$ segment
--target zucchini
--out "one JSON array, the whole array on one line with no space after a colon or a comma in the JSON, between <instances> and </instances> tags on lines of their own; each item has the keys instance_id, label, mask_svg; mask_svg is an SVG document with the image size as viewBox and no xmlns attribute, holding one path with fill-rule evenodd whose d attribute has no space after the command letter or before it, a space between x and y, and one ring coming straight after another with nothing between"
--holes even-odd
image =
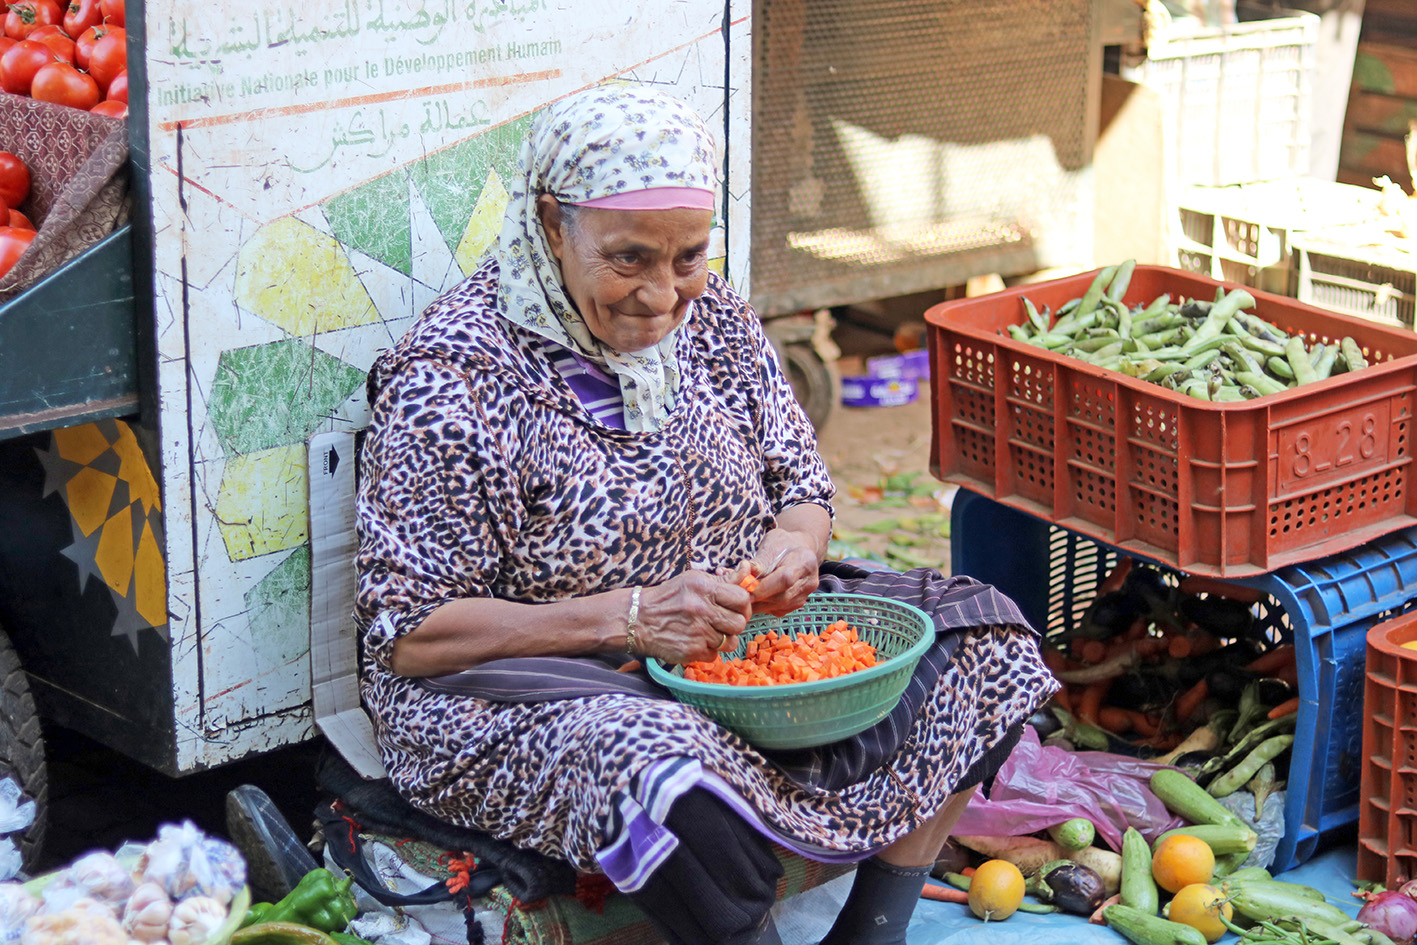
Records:
<instances>
[{"instance_id":1,"label":"zucchini","mask_svg":"<svg viewBox=\"0 0 1417 945\"><path fill-rule=\"evenodd\" d=\"M1248 853L1254 850L1258 840L1257 834L1249 827L1238 827L1231 825L1196 824L1192 826L1177 828L1165 832L1158 837L1152 848L1156 850L1156 845L1172 835L1183 834L1195 837L1204 841L1217 856L1239 853Z\"/></svg>"},{"instance_id":2,"label":"zucchini","mask_svg":"<svg viewBox=\"0 0 1417 945\"><path fill-rule=\"evenodd\" d=\"M1278 881L1249 880L1240 882L1226 881L1221 888L1230 898L1230 902L1236 911L1255 921L1298 919L1339 926L1351 920L1349 915L1326 901L1319 901L1298 890L1287 888L1295 885Z\"/></svg>"},{"instance_id":3,"label":"zucchini","mask_svg":"<svg viewBox=\"0 0 1417 945\"><path fill-rule=\"evenodd\" d=\"M1134 828L1128 826L1122 838L1122 868L1120 888L1120 903L1149 915L1155 915L1159 907L1159 891L1152 874L1151 863L1151 851L1140 832Z\"/></svg>"},{"instance_id":4,"label":"zucchini","mask_svg":"<svg viewBox=\"0 0 1417 945\"><path fill-rule=\"evenodd\" d=\"M1258 879L1267 880L1271 880L1272 876L1267 868L1255 866L1238 869L1231 874L1229 878L1231 882L1238 882Z\"/></svg>"},{"instance_id":5,"label":"zucchini","mask_svg":"<svg viewBox=\"0 0 1417 945\"><path fill-rule=\"evenodd\" d=\"M1247 827L1241 819L1222 805L1184 773L1170 769L1160 769L1153 774L1150 780L1150 789L1161 800L1168 810L1195 825L1206 824Z\"/></svg>"},{"instance_id":6,"label":"zucchini","mask_svg":"<svg viewBox=\"0 0 1417 945\"><path fill-rule=\"evenodd\" d=\"M1053 840L1066 850L1071 851L1079 850L1091 845L1095 837L1095 826L1089 819L1078 817L1048 828L1048 833Z\"/></svg>"},{"instance_id":7,"label":"zucchini","mask_svg":"<svg viewBox=\"0 0 1417 945\"><path fill-rule=\"evenodd\" d=\"M231 935L230 942L234 945L336 945L335 940L320 930L293 922L261 922L239 929Z\"/></svg>"},{"instance_id":8,"label":"zucchini","mask_svg":"<svg viewBox=\"0 0 1417 945\"><path fill-rule=\"evenodd\" d=\"M1107 924L1135 945L1208 945L1205 936L1197 929L1159 917L1125 905L1115 904L1105 908L1103 914Z\"/></svg>"}]
</instances>

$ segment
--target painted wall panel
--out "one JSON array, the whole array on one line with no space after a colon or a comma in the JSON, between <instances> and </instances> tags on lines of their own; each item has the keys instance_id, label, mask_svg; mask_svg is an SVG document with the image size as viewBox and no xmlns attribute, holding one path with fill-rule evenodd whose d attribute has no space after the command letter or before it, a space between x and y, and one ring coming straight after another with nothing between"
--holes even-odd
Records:
<instances>
[{"instance_id":1,"label":"painted wall panel","mask_svg":"<svg viewBox=\"0 0 1417 945\"><path fill-rule=\"evenodd\" d=\"M542 0L324 0L256 8L222 4L191 6L154 0L147 9L159 399L168 602L179 770L213 764L305 737L310 732L308 499L303 443L318 431L358 428L368 421L362 381L375 355L398 338L427 303L470 272L499 229L508 183L530 117L548 102L612 77L664 86L696 107L719 134L730 181L714 244L717 266L736 280L746 278L748 219L749 4L743 0L638 5Z\"/></svg>"}]
</instances>

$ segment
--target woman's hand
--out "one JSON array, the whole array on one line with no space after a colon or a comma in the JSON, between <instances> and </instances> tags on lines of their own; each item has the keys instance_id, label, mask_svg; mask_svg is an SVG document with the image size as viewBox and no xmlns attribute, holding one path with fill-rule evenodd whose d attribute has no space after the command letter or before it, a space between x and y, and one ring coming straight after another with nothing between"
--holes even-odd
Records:
<instances>
[{"instance_id":1,"label":"woman's hand","mask_svg":"<svg viewBox=\"0 0 1417 945\"><path fill-rule=\"evenodd\" d=\"M753 609L750 593L720 576L700 571L687 571L660 585L645 587L642 592L636 641L640 652L670 664L713 659L718 651L733 651Z\"/></svg>"},{"instance_id":2,"label":"woman's hand","mask_svg":"<svg viewBox=\"0 0 1417 945\"><path fill-rule=\"evenodd\" d=\"M801 607L819 584L819 570L831 530L831 517L823 507L812 503L790 507L779 515L777 525L766 534L753 558L739 565L731 578L740 582L745 574L753 574L757 582L751 591L753 612L782 616Z\"/></svg>"}]
</instances>

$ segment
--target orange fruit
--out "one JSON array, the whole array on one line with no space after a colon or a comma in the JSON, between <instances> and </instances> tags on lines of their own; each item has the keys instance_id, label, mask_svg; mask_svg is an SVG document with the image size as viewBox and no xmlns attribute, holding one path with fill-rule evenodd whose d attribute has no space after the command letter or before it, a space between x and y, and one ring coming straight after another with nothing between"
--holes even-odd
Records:
<instances>
[{"instance_id":1,"label":"orange fruit","mask_svg":"<svg viewBox=\"0 0 1417 945\"><path fill-rule=\"evenodd\" d=\"M1153 851L1152 862L1153 877L1161 888L1173 894L1189 885L1209 883L1215 867L1214 853L1204 840L1185 834L1175 834L1163 839Z\"/></svg>"},{"instance_id":2,"label":"orange fruit","mask_svg":"<svg viewBox=\"0 0 1417 945\"><path fill-rule=\"evenodd\" d=\"M996 921L1006 919L1014 913L1022 902L1025 891L1024 877L1018 867L1005 860L993 859L985 862L978 867L970 880L968 899L970 909L978 917L986 921Z\"/></svg>"},{"instance_id":3,"label":"orange fruit","mask_svg":"<svg viewBox=\"0 0 1417 945\"><path fill-rule=\"evenodd\" d=\"M1228 930L1222 919L1229 920L1233 918L1233 908L1221 890L1214 886L1202 883L1196 883L1182 887L1168 905L1166 917L1171 921L1187 925L1201 932L1209 943L1217 942Z\"/></svg>"}]
</instances>

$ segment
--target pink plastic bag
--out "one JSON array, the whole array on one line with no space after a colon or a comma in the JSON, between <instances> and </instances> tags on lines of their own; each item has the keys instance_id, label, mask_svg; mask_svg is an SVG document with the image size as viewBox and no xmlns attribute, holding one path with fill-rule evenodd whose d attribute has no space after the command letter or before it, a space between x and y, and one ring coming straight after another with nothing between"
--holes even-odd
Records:
<instances>
[{"instance_id":1,"label":"pink plastic bag","mask_svg":"<svg viewBox=\"0 0 1417 945\"><path fill-rule=\"evenodd\" d=\"M1100 838L1115 851L1120 851L1122 834L1128 826L1135 827L1149 843L1166 830L1185 825L1185 821L1172 815L1148 787L1152 773L1164 766L1113 753L1092 751L1075 752L1040 744L1036 732L1027 725L1017 746L998 771L987 799L981 790L975 794L953 832L960 835L1019 836L1031 834L1079 816L1092 821Z\"/></svg>"}]
</instances>

